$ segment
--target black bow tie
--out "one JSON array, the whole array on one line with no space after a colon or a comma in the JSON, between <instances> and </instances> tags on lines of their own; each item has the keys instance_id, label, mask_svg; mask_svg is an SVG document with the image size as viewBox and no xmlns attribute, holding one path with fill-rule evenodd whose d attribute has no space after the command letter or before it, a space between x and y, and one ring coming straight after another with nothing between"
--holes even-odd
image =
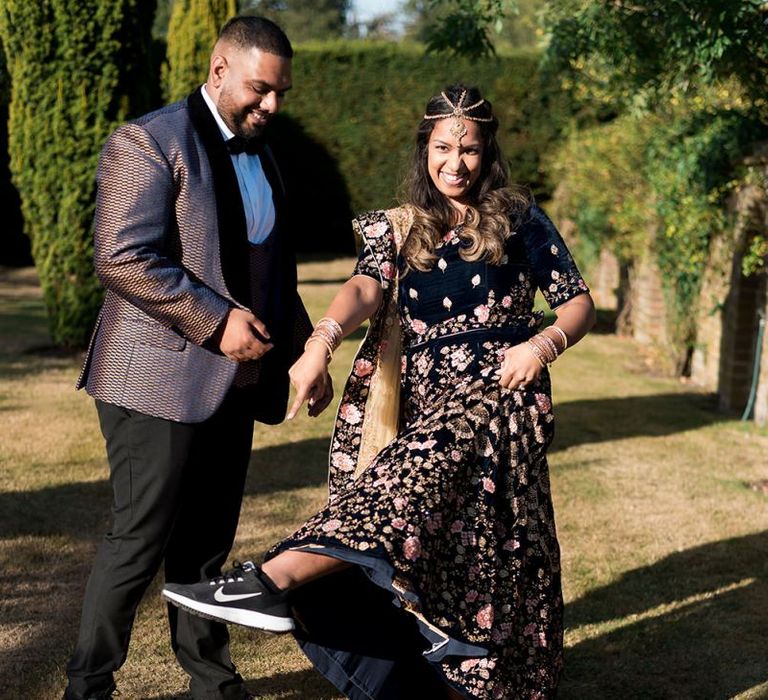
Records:
<instances>
[{"instance_id":1,"label":"black bow tie","mask_svg":"<svg viewBox=\"0 0 768 700\"><path fill-rule=\"evenodd\" d=\"M249 155L258 155L262 150L264 146L259 138L246 139L240 136L235 136L224 142L230 154L238 154L245 153Z\"/></svg>"}]
</instances>

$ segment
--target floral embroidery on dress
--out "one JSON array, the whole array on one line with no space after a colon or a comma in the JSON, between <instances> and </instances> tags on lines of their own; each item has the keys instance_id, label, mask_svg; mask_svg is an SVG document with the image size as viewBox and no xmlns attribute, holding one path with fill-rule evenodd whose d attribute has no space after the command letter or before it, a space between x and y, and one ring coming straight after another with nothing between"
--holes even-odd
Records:
<instances>
[{"instance_id":1,"label":"floral embroidery on dress","mask_svg":"<svg viewBox=\"0 0 768 700\"><path fill-rule=\"evenodd\" d=\"M388 585L403 609L415 616L434 645L424 654L453 685L472 698L535 699L554 698L562 664L562 604L559 549L556 536L546 456L555 429L548 372L524 390L503 389L497 381L505 350L537 332L543 314L533 312L534 293L538 287L552 307L588 290L557 230L536 207L508 242L504 263L498 266L461 260L462 242L454 230L444 237L434 269L424 272L411 270L401 278L392 228L385 211L359 216L354 225L365 243L354 273L373 277L383 285L384 300L355 359L340 402L330 450L329 504L268 555L287 548L340 548L385 564L392 573ZM375 374L386 327L383 310L397 302L402 346L399 433L355 479L371 379Z\"/></svg>"}]
</instances>

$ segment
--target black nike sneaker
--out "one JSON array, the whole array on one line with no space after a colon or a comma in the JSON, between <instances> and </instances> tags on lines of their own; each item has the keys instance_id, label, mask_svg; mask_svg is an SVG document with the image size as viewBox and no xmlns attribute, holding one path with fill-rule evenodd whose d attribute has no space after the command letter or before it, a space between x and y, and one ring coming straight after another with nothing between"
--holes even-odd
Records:
<instances>
[{"instance_id":1,"label":"black nike sneaker","mask_svg":"<svg viewBox=\"0 0 768 700\"><path fill-rule=\"evenodd\" d=\"M286 592L277 590L262 574L259 568L248 560L242 564L236 562L234 569L208 581L194 584L166 584L161 595L172 604L198 616L215 620L278 633L295 630L295 623L290 613Z\"/></svg>"}]
</instances>

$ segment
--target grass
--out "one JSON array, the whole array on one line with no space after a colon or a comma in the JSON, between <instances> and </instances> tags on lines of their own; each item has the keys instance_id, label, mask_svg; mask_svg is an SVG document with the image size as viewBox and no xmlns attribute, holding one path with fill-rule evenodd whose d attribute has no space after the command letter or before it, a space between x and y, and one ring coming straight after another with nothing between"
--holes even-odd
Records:
<instances>
[{"instance_id":1,"label":"grass","mask_svg":"<svg viewBox=\"0 0 768 700\"><path fill-rule=\"evenodd\" d=\"M553 367L558 429L551 455L553 489L563 556L567 633L566 672L560 696L566 700L768 698L768 498L745 487L745 482L768 478L768 433L715 411L713 398L679 381L649 375L637 345L628 340L601 333L592 335ZM60 698L66 661L75 639L83 589L99 534L107 527L110 496L104 450L91 399L73 390L80 358L50 352L39 290L32 270L0 271L0 543L0 696L11 699ZM302 416L289 425L257 428L235 556L258 556L321 505L326 495L324 467L331 412L315 420ZM233 630L233 655L250 688L262 697L321 700L340 697L308 664L290 639L239 629ZM140 608L128 659L117 679L123 698L184 698L187 682L171 656L157 580ZM302 293L315 319L352 266L348 260L301 264ZM358 339L345 342L333 366L338 393Z\"/></svg>"}]
</instances>

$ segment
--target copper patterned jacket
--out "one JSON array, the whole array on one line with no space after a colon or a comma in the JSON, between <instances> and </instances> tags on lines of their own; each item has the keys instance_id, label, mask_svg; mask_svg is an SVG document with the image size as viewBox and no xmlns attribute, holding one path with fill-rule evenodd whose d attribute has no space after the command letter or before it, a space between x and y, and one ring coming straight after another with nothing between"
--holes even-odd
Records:
<instances>
[{"instance_id":1,"label":"copper patterned jacket","mask_svg":"<svg viewBox=\"0 0 768 700\"><path fill-rule=\"evenodd\" d=\"M249 270L245 216L234 168L220 132L198 89L189 97L118 128L104 145L97 173L97 196L94 229L95 269L107 292L77 384L97 399L174 421L199 422L208 418L222 402L233 381L237 364L222 355L210 338L231 307L248 308L251 284L258 284ZM300 352L312 327L296 289L296 262L289 237L291 232L282 184L272 155L266 147L260 158L273 191L276 210L275 244L269 290L278 321L270 330L275 347L264 356L252 402L254 419L277 424L285 414L289 385L287 371Z\"/></svg>"}]
</instances>

